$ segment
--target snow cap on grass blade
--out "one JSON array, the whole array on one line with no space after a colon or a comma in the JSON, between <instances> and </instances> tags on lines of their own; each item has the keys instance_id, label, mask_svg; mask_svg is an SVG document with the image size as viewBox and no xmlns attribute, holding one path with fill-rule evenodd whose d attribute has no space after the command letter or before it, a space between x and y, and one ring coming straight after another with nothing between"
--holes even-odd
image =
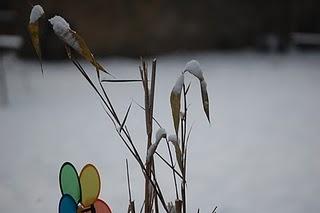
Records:
<instances>
[{"instance_id":1,"label":"snow cap on grass blade","mask_svg":"<svg viewBox=\"0 0 320 213\"><path fill-rule=\"evenodd\" d=\"M146 160L147 164L152 158L152 157L156 150L162 138L166 138L167 137L166 130L164 128L160 128L160 130L159 128L156 134L156 138L155 143L152 144L147 151L147 155Z\"/></svg>"},{"instance_id":2,"label":"snow cap on grass blade","mask_svg":"<svg viewBox=\"0 0 320 213\"><path fill-rule=\"evenodd\" d=\"M60 16L54 16L53 18L49 19L49 22L52 24L53 28L54 31L57 36L71 47L77 51L77 52L81 53L81 49L79 44L76 38L75 33L73 30L71 30L69 23L63 18Z\"/></svg>"},{"instance_id":3,"label":"snow cap on grass blade","mask_svg":"<svg viewBox=\"0 0 320 213\"><path fill-rule=\"evenodd\" d=\"M158 143L162 138L166 138L167 134L166 135L166 130L163 128L159 128L156 134L156 143Z\"/></svg>"},{"instance_id":4,"label":"snow cap on grass blade","mask_svg":"<svg viewBox=\"0 0 320 213\"><path fill-rule=\"evenodd\" d=\"M173 143L178 143L178 139L176 135L169 135L168 140L169 141Z\"/></svg>"},{"instance_id":5,"label":"snow cap on grass blade","mask_svg":"<svg viewBox=\"0 0 320 213\"><path fill-rule=\"evenodd\" d=\"M52 25L55 33L58 37L75 50L81 55L95 67L97 71L99 70L109 74L96 60L87 45L83 38L70 28L70 27L69 23L64 20L61 16L54 16L53 18L49 19L49 21Z\"/></svg>"},{"instance_id":6,"label":"snow cap on grass blade","mask_svg":"<svg viewBox=\"0 0 320 213\"><path fill-rule=\"evenodd\" d=\"M35 5L32 9L30 14L30 18L29 23L35 23L44 13L44 12L43 8L39 5Z\"/></svg>"},{"instance_id":7,"label":"snow cap on grass blade","mask_svg":"<svg viewBox=\"0 0 320 213\"><path fill-rule=\"evenodd\" d=\"M184 69L185 73L186 71L192 74L196 77L201 81L204 79L203 74L201 69L200 64L199 62L195 60L192 60L188 62L185 67Z\"/></svg>"},{"instance_id":8,"label":"snow cap on grass blade","mask_svg":"<svg viewBox=\"0 0 320 213\"><path fill-rule=\"evenodd\" d=\"M28 26L28 30L30 34L33 47L34 48L39 59L40 64L42 73L43 75L42 59L42 55L40 45L40 38L39 19L44 13L44 12L43 8L39 5L35 5L32 9L30 14L30 18Z\"/></svg>"},{"instance_id":9,"label":"snow cap on grass blade","mask_svg":"<svg viewBox=\"0 0 320 213\"><path fill-rule=\"evenodd\" d=\"M184 72L188 72L190 73L199 79L200 83L201 93L203 107L207 118L210 124L209 107L209 102L207 88L207 84L204 79L202 71L199 62L195 60L192 60L188 62L185 67Z\"/></svg>"},{"instance_id":10,"label":"snow cap on grass blade","mask_svg":"<svg viewBox=\"0 0 320 213\"><path fill-rule=\"evenodd\" d=\"M151 160L153 155L154 155L155 152L157 148L158 144L159 143L153 143L149 148L147 151L146 163L148 164Z\"/></svg>"},{"instance_id":11,"label":"snow cap on grass blade","mask_svg":"<svg viewBox=\"0 0 320 213\"><path fill-rule=\"evenodd\" d=\"M48 20L51 24L52 24L54 32L59 36L64 36L62 35L70 30L70 26L69 24L65 19L60 16L55 16Z\"/></svg>"}]
</instances>

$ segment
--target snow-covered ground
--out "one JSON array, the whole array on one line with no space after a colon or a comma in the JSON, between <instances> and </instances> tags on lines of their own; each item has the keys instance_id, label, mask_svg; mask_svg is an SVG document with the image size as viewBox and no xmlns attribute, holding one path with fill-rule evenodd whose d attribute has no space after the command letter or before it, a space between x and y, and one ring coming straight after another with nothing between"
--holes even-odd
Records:
<instances>
[{"instance_id":1,"label":"snow-covered ground","mask_svg":"<svg viewBox=\"0 0 320 213\"><path fill-rule=\"evenodd\" d=\"M204 212L211 212L214 206L218 205L218 212L231 213L246 213L250 212L269 213L318 213L320 209L320 112L320 53L292 53L285 55L267 55L250 52L236 53L200 53L162 56L158 58L158 67L155 115L168 132L174 133L169 104L169 93L184 64L191 59L197 59L202 65L207 82L211 106L212 125L208 124L202 110L198 80L188 77L192 84L189 100L191 116L189 120L194 126L189 147L188 188L188 205L191 212L195 212L198 207ZM7 55L3 64L6 70L10 102L8 106L0 108L0 212L57 212L57 207L60 197L58 175L60 167L64 161L72 161L79 171L86 163L93 163L98 167L102 180L102 188L101 197L111 205L115 212L125 212L127 208L127 193L125 171L125 158L130 155L115 133L111 124L106 116L96 95L70 62L44 63L45 74L43 79L38 62L23 61ZM108 84L107 88L120 114L124 115L127 107L132 99L143 103L141 84ZM138 78L138 60L114 58L100 61L119 78ZM134 105L128 119L133 138L141 151L145 146L145 135L143 113L140 108ZM140 206L143 193L143 179L136 163L129 157L130 161L133 196L136 201L136 206ZM171 172L158 160L157 172L162 186L168 200L175 199ZM89 72L94 72L91 66L84 62ZM160 149L165 150L164 144L160 144Z\"/></svg>"}]
</instances>

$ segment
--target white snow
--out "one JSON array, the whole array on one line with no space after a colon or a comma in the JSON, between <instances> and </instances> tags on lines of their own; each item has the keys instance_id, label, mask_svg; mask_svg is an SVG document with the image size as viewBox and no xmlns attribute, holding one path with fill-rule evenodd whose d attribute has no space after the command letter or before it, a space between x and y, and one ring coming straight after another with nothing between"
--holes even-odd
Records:
<instances>
[{"instance_id":1,"label":"white snow","mask_svg":"<svg viewBox=\"0 0 320 213\"><path fill-rule=\"evenodd\" d=\"M167 134L166 136L166 130L163 128L159 128L156 133L156 138L155 142L157 142L161 140L162 138L166 138Z\"/></svg>"},{"instance_id":2,"label":"white snow","mask_svg":"<svg viewBox=\"0 0 320 213\"><path fill-rule=\"evenodd\" d=\"M184 71L186 71L192 74L196 77L201 81L204 79L203 74L201 69L200 64L199 62L195 60L190 60L192 61L189 61L186 65L184 69Z\"/></svg>"},{"instance_id":3,"label":"white snow","mask_svg":"<svg viewBox=\"0 0 320 213\"><path fill-rule=\"evenodd\" d=\"M152 159L152 157L154 154L158 146L160 141L157 143L153 143L149 148L147 151L146 161L147 163L151 161L150 160Z\"/></svg>"},{"instance_id":4,"label":"white snow","mask_svg":"<svg viewBox=\"0 0 320 213\"><path fill-rule=\"evenodd\" d=\"M319 138L320 126L320 101L319 97L320 85L320 52L283 54L279 55L245 52L223 53L209 52L162 56L157 58L157 84L154 111L154 116L168 132L174 132L169 101L170 93L183 64L191 58L197 58L206 72L206 81L208 85L211 111L214 118L209 126L203 111L199 90L191 86L188 96L189 106L188 122L193 127L188 145L187 194L189 212L196 212L198 207L203 212L211 212L216 204L220 213L246 213L250 212L267 213L318 213L320 208L319 196L320 192L320 142ZM64 161L71 161L79 171L87 163L93 163L99 171L102 183L100 197L110 205L115 212L126 212L127 208L122 202L127 199L126 172L124 159L129 158L132 195L136 205L142 207L144 181L139 167L122 143L114 129L114 125L107 118L96 95L88 84L70 62L45 62L46 72L43 78L37 61L21 60L13 57L5 56L2 63L6 73L9 96L9 107L0 109L0 206L1 212L57 212L57 207L61 196L59 186L59 169ZM119 116L123 117L132 98L142 105L144 98L141 84L119 85L110 83L107 87ZM146 141L144 111L139 107L132 104L131 118L126 121L136 146L144 160L146 153ZM113 58L100 61L109 65L110 70L118 74L120 78L139 79L139 72L134 72L140 64L139 60ZM175 200L174 187L171 177L172 171L156 156L156 170L159 183L168 202ZM157 151L169 160L166 146L158 146ZM84 68L90 70L92 65L84 63Z\"/></svg>"},{"instance_id":5,"label":"white snow","mask_svg":"<svg viewBox=\"0 0 320 213\"><path fill-rule=\"evenodd\" d=\"M172 90L173 93L177 94L181 94L181 92L184 82L184 74L182 73L178 78Z\"/></svg>"},{"instance_id":6,"label":"white snow","mask_svg":"<svg viewBox=\"0 0 320 213\"><path fill-rule=\"evenodd\" d=\"M178 139L176 135L174 134L168 136L168 141L173 143L177 143L178 141Z\"/></svg>"},{"instance_id":7,"label":"white snow","mask_svg":"<svg viewBox=\"0 0 320 213\"><path fill-rule=\"evenodd\" d=\"M81 49L79 44L74 34L75 34L75 30L74 32L70 27L69 23L63 18L60 16L54 16L53 18L49 19L49 21L53 27L53 29L55 33L59 38L65 42L71 47L76 50L76 51L81 52Z\"/></svg>"},{"instance_id":8,"label":"white snow","mask_svg":"<svg viewBox=\"0 0 320 213\"><path fill-rule=\"evenodd\" d=\"M52 25L53 27L53 29L57 35L61 36L66 33L66 32L70 30L70 26L68 22L63 18L60 16L55 16L48 20Z\"/></svg>"},{"instance_id":9,"label":"white snow","mask_svg":"<svg viewBox=\"0 0 320 213\"><path fill-rule=\"evenodd\" d=\"M0 35L0 48L17 49L18 49L22 46L23 42L23 40L22 36L14 35Z\"/></svg>"},{"instance_id":10,"label":"white snow","mask_svg":"<svg viewBox=\"0 0 320 213\"><path fill-rule=\"evenodd\" d=\"M44 13L44 12L43 8L39 5L35 5L32 9L30 14L30 18L29 23L35 23Z\"/></svg>"},{"instance_id":11,"label":"white snow","mask_svg":"<svg viewBox=\"0 0 320 213\"><path fill-rule=\"evenodd\" d=\"M151 158L155 152L162 138L166 138L167 134L166 135L166 130L163 128L159 128L156 133L156 135L155 142L151 145L147 151L147 155L146 160L148 163L151 159Z\"/></svg>"}]
</instances>

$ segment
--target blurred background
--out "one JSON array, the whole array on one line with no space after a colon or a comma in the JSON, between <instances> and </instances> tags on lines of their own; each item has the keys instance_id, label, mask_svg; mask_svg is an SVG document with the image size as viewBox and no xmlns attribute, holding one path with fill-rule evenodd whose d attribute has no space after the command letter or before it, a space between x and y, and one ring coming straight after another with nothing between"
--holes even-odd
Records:
<instances>
[{"instance_id":1,"label":"blurred background","mask_svg":"<svg viewBox=\"0 0 320 213\"><path fill-rule=\"evenodd\" d=\"M1 34L14 34L22 36L24 42L19 51L20 55L26 57L34 56L26 31L31 5L39 3L45 8L46 17L49 18L56 14L63 16L71 24L72 28L79 32L86 40L95 53L101 56L106 55L115 55L136 57L185 50L237 49L250 47L261 50L268 50L285 51L295 44L307 45L313 42L319 44L319 37L313 34L320 32L319 1L313 0L254 1L250 0L239 1L231 0L203 0L199 1L187 0L180 1L158 0L104 0L92 0L88 2L54 0L40 1L1 0ZM43 21L43 50L45 58L60 58L63 53L63 46L57 44L56 39L47 21Z\"/></svg>"},{"instance_id":2,"label":"blurred background","mask_svg":"<svg viewBox=\"0 0 320 213\"><path fill-rule=\"evenodd\" d=\"M98 167L102 180L101 197L109 203L115 212L125 212L127 208L127 195L124 158L129 158L132 176L133 194L137 207L142 203L144 182L140 169L122 144L105 114L97 96L71 63L67 61L63 43L55 36L47 19L57 14L63 16L84 39L102 64L118 78L138 79L139 56L158 57L158 66L155 115L169 134L173 133L169 100L170 91L177 77L189 60L196 59L201 64L208 86L212 124L208 125L202 109L198 82L189 75L186 80L191 82L190 99L190 120L194 125L189 149L188 188L188 206L193 213L200 207L201 212L211 212L216 204L219 212L302 213L318 213L320 209L320 139L320 100L320 0L267 0L197 0L92 0L88 1L62 0L31 1L13 0L0 0L0 204L0 212L56 212L60 196L58 178L59 169L64 161L72 161L79 171L87 163L93 163ZM140 84L107 84L106 87L120 115L124 115L128 105L133 100L143 105L142 88ZM34 4L41 4L47 16L41 22L41 44L44 61L44 76L41 75L40 65L35 56L27 30L30 10ZM132 136L143 156L145 145L144 112L134 104L127 126L132 127ZM170 170L157 160L159 179L168 201L175 199ZM92 66L85 61L81 61L86 71L94 73ZM159 151L165 153L164 145Z\"/></svg>"}]
</instances>

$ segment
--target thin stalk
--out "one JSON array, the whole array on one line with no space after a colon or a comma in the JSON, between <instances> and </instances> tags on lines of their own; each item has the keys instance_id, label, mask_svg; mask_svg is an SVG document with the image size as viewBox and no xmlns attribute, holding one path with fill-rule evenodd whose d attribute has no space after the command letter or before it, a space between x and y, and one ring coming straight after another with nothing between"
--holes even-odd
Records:
<instances>
[{"instance_id":1,"label":"thin stalk","mask_svg":"<svg viewBox=\"0 0 320 213\"><path fill-rule=\"evenodd\" d=\"M135 213L135 205L133 200L132 202L131 192L130 179L129 170L128 161L126 158L126 167L127 179L128 189L129 199L129 203L128 212L133 213Z\"/></svg>"},{"instance_id":2,"label":"thin stalk","mask_svg":"<svg viewBox=\"0 0 320 213\"><path fill-rule=\"evenodd\" d=\"M147 139L147 150L148 150L152 143L152 130L153 124L152 120L153 116L153 106L154 98L155 84L156 66L156 62L154 59L152 67L151 88L149 92L148 81L148 72L146 63L142 60L142 69L140 66L140 73L143 84L143 86L145 94L145 117L146 121ZM149 181L150 182L147 178L145 181L145 213L150 213L152 210L152 195L150 195L149 185L150 185ZM146 169L147 175L149 175L156 170L155 169L153 158L152 157L150 162L146 162ZM155 197L155 209L156 213L160 212L159 211L157 197ZM155 178L155 172L154 174L154 180Z\"/></svg>"},{"instance_id":3,"label":"thin stalk","mask_svg":"<svg viewBox=\"0 0 320 213\"><path fill-rule=\"evenodd\" d=\"M183 168L182 175L183 177L181 190L182 194L183 206L183 213L186 213L186 171L186 166L187 168L186 161L186 156L187 152L186 145L186 141L187 123L187 93L186 88L184 83L183 86L183 100L184 98L183 105L183 117L181 120L182 126L181 130L182 146L182 152L183 158L182 156L183 162Z\"/></svg>"},{"instance_id":4,"label":"thin stalk","mask_svg":"<svg viewBox=\"0 0 320 213\"><path fill-rule=\"evenodd\" d=\"M183 177L174 167L173 168L171 164L170 166L170 163L165 159L157 152L154 153L166 164L166 165L172 169L175 173L176 174L182 179L183 179Z\"/></svg>"},{"instance_id":5,"label":"thin stalk","mask_svg":"<svg viewBox=\"0 0 320 213\"><path fill-rule=\"evenodd\" d=\"M160 199L162 205L166 212L168 213L168 211L165 200L164 199L163 195L159 186L159 185L155 179L155 182L152 181L152 177L151 175L147 175L146 170L140 157L141 156L136 156L132 150L131 153L135 158L140 166L144 175L145 175L146 179L148 179L151 184L155 190L157 194ZM125 144L129 150L131 150L129 146L122 135L119 132L118 134ZM131 142L132 144L131 138L129 139Z\"/></svg>"},{"instance_id":6,"label":"thin stalk","mask_svg":"<svg viewBox=\"0 0 320 213\"><path fill-rule=\"evenodd\" d=\"M151 131L150 135L152 136L153 124L153 114L154 102L155 90L156 72L156 59L154 59L152 63L152 67L151 82L151 87L149 97L150 98L149 103L149 118L148 123L149 121L149 126L151 127ZM158 197L156 195L155 198L155 213L159 213ZM152 166L154 173L154 178L156 181L155 171L155 167L154 160L152 160Z\"/></svg>"},{"instance_id":7,"label":"thin stalk","mask_svg":"<svg viewBox=\"0 0 320 213\"><path fill-rule=\"evenodd\" d=\"M148 150L151 145L151 137L149 133L150 133L149 119L149 94L148 83L148 79L145 62L143 60L142 63L142 69L140 66L140 73L142 81L143 89L144 89L145 105L145 119L147 135L147 145L146 150ZM145 181L145 213L151 213L152 209L150 198L151 197L149 188L150 182L150 180L146 178ZM151 165L153 165L149 162L147 162L146 165L146 174L147 176L151 176Z\"/></svg>"},{"instance_id":8,"label":"thin stalk","mask_svg":"<svg viewBox=\"0 0 320 213\"><path fill-rule=\"evenodd\" d=\"M184 125L184 120L185 119L181 118L181 137L182 155L182 177L183 175L181 186L181 193L183 204L183 213L187 213L185 212L186 208L186 199L185 184L186 180L185 169L185 160L184 162L185 156L185 151L184 153L185 147L184 133L184 129L185 123Z\"/></svg>"},{"instance_id":9,"label":"thin stalk","mask_svg":"<svg viewBox=\"0 0 320 213\"><path fill-rule=\"evenodd\" d=\"M212 212L213 213L217 212L216 211L217 207L216 205Z\"/></svg>"},{"instance_id":10,"label":"thin stalk","mask_svg":"<svg viewBox=\"0 0 320 213\"><path fill-rule=\"evenodd\" d=\"M121 139L130 152L134 157L140 166L147 179L151 184L155 190L157 194L160 199L162 205L166 212L168 212L168 210L158 183L155 180L155 184L152 180L152 178L151 174L147 176L146 170L139 154L135 147L128 131L127 132L127 127L125 127L124 135L126 136L126 140L119 131L118 134ZM106 101L100 92L90 78L76 59L72 58L71 59L72 61L77 68L98 95L104 105L111 114L110 114L106 111L107 114L109 118L113 121L113 117L115 119L117 124L121 125L120 121L119 121L118 117L113 109L111 102L108 97L109 96L104 97L107 99ZM129 140L130 146L128 143Z\"/></svg>"},{"instance_id":11,"label":"thin stalk","mask_svg":"<svg viewBox=\"0 0 320 213\"><path fill-rule=\"evenodd\" d=\"M172 170L174 182L176 195L176 199L179 200L178 190L176 176L174 170ZM168 150L170 158L172 169L174 166L174 165L171 151L168 140L166 140Z\"/></svg>"},{"instance_id":12,"label":"thin stalk","mask_svg":"<svg viewBox=\"0 0 320 213\"><path fill-rule=\"evenodd\" d=\"M141 207L140 212L141 213L143 212L143 209L145 205L145 201L144 201Z\"/></svg>"},{"instance_id":13,"label":"thin stalk","mask_svg":"<svg viewBox=\"0 0 320 213\"><path fill-rule=\"evenodd\" d=\"M114 116L115 119L119 125L121 125L120 122L120 121L111 102L101 82L99 78L99 84L107 101L109 103L111 112Z\"/></svg>"},{"instance_id":14,"label":"thin stalk","mask_svg":"<svg viewBox=\"0 0 320 213\"><path fill-rule=\"evenodd\" d=\"M152 118L154 122L158 125L159 128L163 128L162 127L159 121L153 116ZM132 98L133 102L134 103L143 110L145 111L145 108L138 103L138 102L133 99Z\"/></svg>"},{"instance_id":15,"label":"thin stalk","mask_svg":"<svg viewBox=\"0 0 320 213\"><path fill-rule=\"evenodd\" d=\"M126 159L126 168L127 180L128 188L129 202L133 201L132 200L131 193L130 178L129 172L128 159Z\"/></svg>"},{"instance_id":16,"label":"thin stalk","mask_svg":"<svg viewBox=\"0 0 320 213\"><path fill-rule=\"evenodd\" d=\"M154 102L155 88L156 72L156 59L154 59L152 63L152 69L151 82L150 99L150 111L149 122L151 125L152 128L153 109L154 107Z\"/></svg>"}]
</instances>

